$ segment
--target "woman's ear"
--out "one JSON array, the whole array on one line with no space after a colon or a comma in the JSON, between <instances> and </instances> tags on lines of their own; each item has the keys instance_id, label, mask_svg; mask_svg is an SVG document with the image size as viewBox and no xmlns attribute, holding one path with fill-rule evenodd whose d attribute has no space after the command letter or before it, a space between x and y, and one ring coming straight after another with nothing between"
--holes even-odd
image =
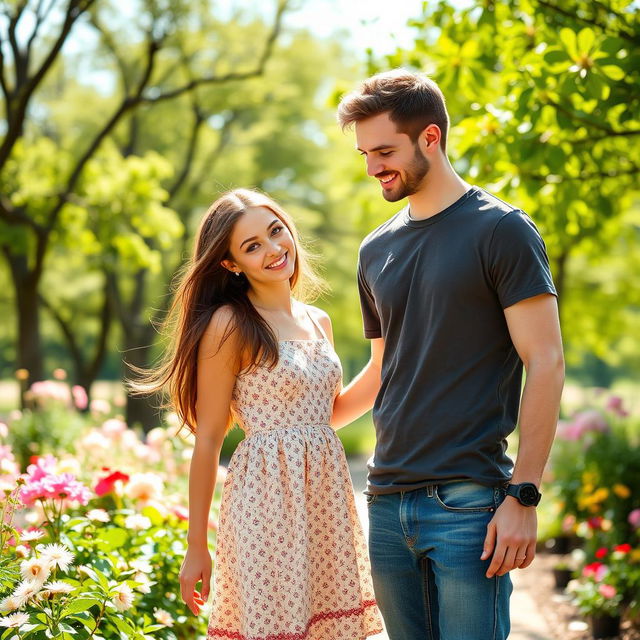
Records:
<instances>
[{"instance_id":1,"label":"woman's ear","mask_svg":"<svg viewBox=\"0 0 640 640\"><path fill-rule=\"evenodd\" d=\"M229 260L225 259L220 263L222 267L226 269L231 272L237 273L240 271L239 270L236 264Z\"/></svg>"}]
</instances>

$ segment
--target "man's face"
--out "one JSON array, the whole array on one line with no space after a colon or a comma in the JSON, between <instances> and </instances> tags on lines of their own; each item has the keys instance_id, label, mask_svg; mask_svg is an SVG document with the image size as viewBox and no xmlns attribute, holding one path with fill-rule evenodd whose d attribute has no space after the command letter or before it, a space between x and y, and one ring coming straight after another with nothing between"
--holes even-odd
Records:
<instances>
[{"instance_id":1,"label":"man's face","mask_svg":"<svg viewBox=\"0 0 640 640\"><path fill-rule=\"evenodd\" d=\"M383 196L387 201L394 202L414 194L419 191L429 170L429 162L420 149L418 143L414 144L408 134L396 131L396 124L390 120L387 112L356 123L355 127L358 151L366 158L367 173L380 181Z\"/></svg>"}]
</instances>

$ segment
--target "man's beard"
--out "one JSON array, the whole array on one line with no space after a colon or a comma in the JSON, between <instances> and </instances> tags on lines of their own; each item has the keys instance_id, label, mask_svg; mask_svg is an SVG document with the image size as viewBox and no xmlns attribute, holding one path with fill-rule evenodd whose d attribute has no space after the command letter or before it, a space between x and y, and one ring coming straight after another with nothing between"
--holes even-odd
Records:
<instances>
[{"instance_id":1,"label":"man's beard","mask_svg":"<svg viewBox=\"0 0 640 640\"><path fill-rule=\"evenodd\" d=\"M399 181L399 185L397 189L387 190L383 190L383 197L390 202L395 202L414 194L420 189L423 180L427 174L430 168L430 164L428 160L422 153L417 143L414 147L414 157L405 172L406 176L406 180L402 182Z\"/></svg>"}]
</instances>

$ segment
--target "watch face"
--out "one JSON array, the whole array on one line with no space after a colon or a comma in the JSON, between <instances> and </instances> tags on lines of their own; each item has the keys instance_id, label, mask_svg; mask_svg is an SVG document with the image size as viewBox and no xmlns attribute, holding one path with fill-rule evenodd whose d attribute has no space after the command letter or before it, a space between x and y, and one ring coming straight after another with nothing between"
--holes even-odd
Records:
<instances>
[{"instance_id":1,"label":"watch face","mask_svg":"<svg viewBox=\"0 0 640 640\"><path fill-rule=\"evenodd\" d=\"M534 485L525 485L520 488L519 497L523 504L530 505L535 505L537 501L538 497L538 492Z\"/></svg>"}]
</instances>

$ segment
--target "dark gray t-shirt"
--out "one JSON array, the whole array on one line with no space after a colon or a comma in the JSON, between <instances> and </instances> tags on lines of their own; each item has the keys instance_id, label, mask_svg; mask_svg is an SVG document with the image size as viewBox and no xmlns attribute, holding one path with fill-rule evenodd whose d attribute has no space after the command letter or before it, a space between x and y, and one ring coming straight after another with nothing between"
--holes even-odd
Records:
<instances>
[{"instance_id":1,"label":"dark gray t-shirt","mask_svg":"<svg viewBox=\"0 0 640 640\"><path fill-rule=\"evenodd\" d=\"M522 364L510 338L503 310L524 299L546 293L556 295L543 242L532 220L524 213L475 186L449 207L426 220L412 220L408 206L367 236L360 247L358 279L366 338L385 338L381 388L372 411L378 440L369 467L368 493L388 493L419 488L433 482L467 478L492 487L511 478L512 463L506 454L506 437L514 430L518 416L522 378Z\"/></svg>"}]
</instances>

